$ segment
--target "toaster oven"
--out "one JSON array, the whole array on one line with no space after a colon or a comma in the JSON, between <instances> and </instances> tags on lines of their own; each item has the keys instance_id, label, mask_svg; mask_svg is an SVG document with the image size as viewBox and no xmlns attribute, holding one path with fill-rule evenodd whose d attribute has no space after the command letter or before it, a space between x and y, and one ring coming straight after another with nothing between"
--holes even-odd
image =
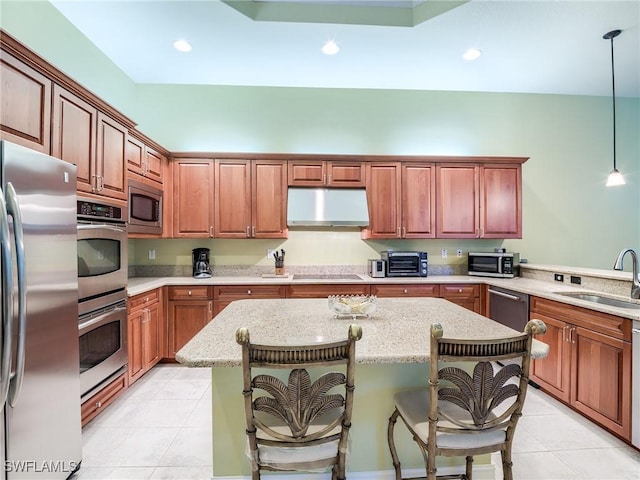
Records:
<instances>
[{"instance_id":1,"label":"toaster oven","mask_svg":"<svg viewBox=\"0 0 640 480\"><path fill-rule=\"evenodd\" d=\"M415 251L382 251L381 258L386 262L386 277L426 277L428 272L428 267L427 252Z\"/></svg>"}]
</instances>

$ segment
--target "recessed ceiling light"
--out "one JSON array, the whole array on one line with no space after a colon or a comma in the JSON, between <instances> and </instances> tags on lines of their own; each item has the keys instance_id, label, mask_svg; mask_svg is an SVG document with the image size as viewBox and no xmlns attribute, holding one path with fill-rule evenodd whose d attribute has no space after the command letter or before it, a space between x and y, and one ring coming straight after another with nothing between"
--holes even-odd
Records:
<instances>
[{"instance_id":1,"label":"recessed ceiling light","mask_svg":"<svg viewBox=\"0 0 640 480\"><path fill-rule=\"evenodd\" d=\"M332 40L328 40L324 45L322 48L322 52L327 55L334 55L338 53L340 49L338 45Z\"/></svg>"},{"instance_id":2,"label":"recessed ceiling light","mask_svg":"<svg viewBox=\"0 0 640 480\"><path fill-rule=\"evenodd\" d=\"M482 55L482 51L478 49L474 48L471 48L464 52L462 56L463 59L467 61L471 61L475 60L481 56Z\"/></svg>"},{"instance_id":3,"label":"recessed ceiling light","mask_svg":"<svg viewBox=\"0 0 640 480\"><path fill-rule=\"evenodd\" d=\"M187 41L183 39L179 39L174 42L173 45L178 51L184 52L188 52L192 50L192 46Z\"/></svg>"}]
</instances>

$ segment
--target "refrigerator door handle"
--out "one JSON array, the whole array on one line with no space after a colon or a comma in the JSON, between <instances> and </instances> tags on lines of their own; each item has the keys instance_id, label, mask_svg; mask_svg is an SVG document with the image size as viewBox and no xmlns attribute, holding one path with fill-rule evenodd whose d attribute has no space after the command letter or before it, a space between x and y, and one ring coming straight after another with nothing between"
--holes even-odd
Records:
<instances>
[{"instance_id":1,"label":"refrigerator door handle","mask_svg":"<svg viewBox=\"0 0 640 480\"><path fill-rule=\"evenodd\" d=\"M2 312L3 316L2 323L2 348L0 356L0 413L4 408L8 393L11 370L13 325L13 286L11 246L6 203L3 190L0 190L0 224L1 254L2 306Z\"/></svg>"},{"instance_id":2,"label":"refrigerator door handle","mask_svg":"<svg viewBox=\"0 0 640 480\"><path fill-rule=\"evenodd\" d=\"M8 181L6 189L6 194L7 212L13 218L14 236L16 251L17 274L18 286L18 326L17 349L15 372L11 378L8 395L8 401L10 406L14 407L21 390L24 376L26 336L26 270L23 227L20 206L16 192L12 184Z\"/></svg>"}]
</instances>

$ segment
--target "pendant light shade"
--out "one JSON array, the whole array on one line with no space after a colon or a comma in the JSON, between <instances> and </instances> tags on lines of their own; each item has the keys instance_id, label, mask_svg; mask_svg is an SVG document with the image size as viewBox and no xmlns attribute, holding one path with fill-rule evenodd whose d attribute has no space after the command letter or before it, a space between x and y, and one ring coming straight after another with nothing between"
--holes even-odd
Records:
<instances>
[{"instance_id":1,"label":"pendant light shade","mask_svg":"<svg viewBox=\"0 0 640 480\"><path fill-rule=\"evenodd\" d=\"M615 96L615 85L614 62L614 58L613 39L621 33L621 30L613 30L603 35L603 39L610 40L611 46L611 62L612 84L612 99L613 121L613 168L608 177L606 185L607 187L612 186L624 185L625 181L623 176L616 167L616 119Z\"/></svg>"}]
</instances>

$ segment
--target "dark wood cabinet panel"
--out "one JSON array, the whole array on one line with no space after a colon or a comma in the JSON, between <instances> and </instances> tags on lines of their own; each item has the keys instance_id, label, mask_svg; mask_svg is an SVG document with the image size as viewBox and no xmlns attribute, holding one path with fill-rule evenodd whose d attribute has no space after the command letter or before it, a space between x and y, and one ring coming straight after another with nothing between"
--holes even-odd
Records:
<instances>
[{"instance_id":1,"label":"dark wood cabinet panel","mask_svg":"<svg viewBox=\"0 0 640 480\"><path fill-rule=\"evenodd\" d=\"M544 390L573 407L584 415L625 440L630 440L631 430L631 377L632 373L631 320L618 317L533 296L531 300L530 318L542 319L547 325L547 332L537 338L549 345L550 350L547 358L534 360L532 367L532 379Z\"/></svg>"},{"instance_id":2,"label":"dark wood cabinet panel","mask_svg":"<svg viewBox=\"0 0 640 480\"><path fill-rule=\"evenodd\" d=\"M77 191L94 192L92 180L96 178L96 159L97 121L98 113L97 109L74 94L55 84L53 91L52 155L77 166Z\"/></svg>"},{"instance_id":3,"label":"dark wood cabinet panel","mask_svg":"<svg viewBox=\"0 0 640 480\"><path fill-rule=\"evenodd\" d=\"M179 238L213 238L214 220L214 164L212 160L204 159L189 159L185 158L174 161L172 165L173 179L173 236Z\"/></svg>"},{"instance_id":4,"label":"dark wood cabinet panel","mask_svg":"<svg viewBox=\"0 0 640 480\"><path fill-rule=\"evenodd\" d=\"M43 75L3 50L0 55L0 138L32 149L47 154L51 154L51 107L53 82Z\"/></svg>"}]
</instances>

